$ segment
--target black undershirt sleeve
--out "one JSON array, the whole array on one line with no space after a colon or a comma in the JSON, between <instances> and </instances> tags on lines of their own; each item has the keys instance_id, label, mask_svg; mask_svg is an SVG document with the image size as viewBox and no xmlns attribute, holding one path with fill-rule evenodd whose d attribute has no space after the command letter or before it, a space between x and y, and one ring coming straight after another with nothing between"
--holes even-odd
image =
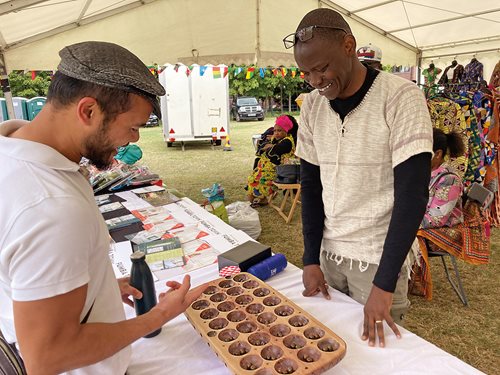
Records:
<instances>
[{"instance_id":1,"label":"black undershirt sleeve","mask_svg":"<svg viewBox=\"0 0 500 375\"><path fill-rule=\"evenodd\" d=\"M324 207L322 199L322 187L320 175L320 167L301 159L300 165L302 214L304 250L303 259L303 265L320 264L320 250L323 236L324 222L325 216L324 211Z\"/></svg>"},{"instance_id":2,"label":"black undershirt sleeve","mask_svg":"<svg viewBox=\"0 0 500 375\"><path fill-rule=\"evenodd\" d=\"M410 158L394 168L394 205L381 259L373 284L387 292L394 292L400 271L412 244L424 215L428 201L429 191L431 153L421 153Z\"/></svg>"}]
</instances>

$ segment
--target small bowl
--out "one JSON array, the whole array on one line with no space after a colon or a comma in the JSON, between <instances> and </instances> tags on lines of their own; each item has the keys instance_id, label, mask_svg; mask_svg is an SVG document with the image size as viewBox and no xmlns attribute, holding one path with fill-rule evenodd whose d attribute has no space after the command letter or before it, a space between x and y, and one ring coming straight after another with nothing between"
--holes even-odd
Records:
<instances>
[{"instance_id":1,"label":"small bowl","mask_svg":"<svg viewBox=\"0 0 500 375\"><path fill-rule=\"evenodd\" d=\"M225 328L228 324L229 323L226 319L222 318L216 318L209 323L209 327L214 330L217 330Z\"/></svg>"},{"instance_id":2,"label":"small bowl","mask_svg":"<svg viewBox=\"0 0 500 375\"><path fill-rule=\"evenodd\" d=\"M277 306L274 311L276 315L281 316L289 316L293 314L294 313L294 309L291 307L287 305L283 305L278 307Z\"/></svg>"},{"instance_id":3,"label":"small bowl","mask_svg":"<svg viewBox=\"0 0 500 375\"><path fill-rule=\"evenodd\" d=\"M281 303L281 299L279 297L275 296L268 296L270 297L266 297L263 301L263 304L267 306L276 306L280 304Z\"/></svg>"},{"instance_id":4,"label":"small bowl","mask_svg":"<svg viewBox=\"0 0 500 375\"><path fill-rule=\"evenodd\" d=\"M226 294L222 293L216 293L212 295L211 294L210 300L213 302L221 302L227 299L227 298Z\"/></svg>"},{"instance_id":5,"label":"small bowl","mask_svg":"<svg viewBox=\"0 0 500 375\"><path fill-rule=\"evenodd\" d=\"M277 324L273 326L269 330L271 334L272 335L276 337L284 337L288 335L291 331L290 327L288 325L282 324Z\"/></svg>"},{"instance_id":6,"label":"small bowl","mask_svg":"<svg viewBox=\"0 0 500 375\"><path fill-rule=\"evenodd\" d=\"M235 356L240 356L248 353L251 349L250 345L246 342L242 341L238 341L231 344L228 349L229 353Z\"/></svg>"},{"instance_id":7,"label":"small bowl","mask_svg":"<svg viewBox=\"0 0 500 375\"><path fill-rule=\"evenodd\" d=\"M294 349L299 349L303 348L306 344L307 343L306 339L302 336L291 334L283 339L283 343L287 348Z\"/></svg>"},{"instance_id":8,"label":"small bowl","mask_svg":"<svg viewBox=\"0 0 500 375\"><path fill-rule=\"evenodd\" d=\"M227 315L227 319L232 322L240 322L246 319L246 315L244 312L237 310L236 310L231 312Z\"/></svg>"},{"instance_id":9,"label":"small bowl","mask_svg":"<svg viewBox=\"0 0 500 375\"><path fill-rule=\"evenodd\" d=\"M264 306L260 304L256 303L255 303L248 305L245 310L249 313L252 314L258 314L264 311Z\"/></svg>"},{"instance_id":10,"label":"small bowl","mask_svg":"<svg viewBox=\"0 0 500 375\"><path fill-rule=\"evenodd\" d=\"M297 356L301 361L310 363L311 362L315 362L319 360L321 356L321 354L319 350L313 347L306 347L298 351Z\"/></svg>"},{"instance_id":11,"label":"small bowl","mask_svg":"<svg viewBox=\"0 0 500 375\"><path fill-rule=\"evenodd\" d=\"M242 333L250 333L255 331L256 329L257 331L257 325L253 322L249 321L245 321L243 322L238 324L236 327L237 330Z\"/></svg>"},{"instance_id":12,"label":"small bowl","mask_svg":"<svg viewBox=\"0 0 500 375\"><path fill-rule=\"evenodd\" d=\"M199 301L195 301L191 306L194 310L202 310L207 308L211 304L206 300L197 300Z\"/></svg>"},{"instance_id":13,"label":"small bowl","mask_svg":"<svg viewBox=\"0 0 500 375\"><path fill-rule=\"evenodd\" d=\"M332 352L338 350L340 346L338 342L331 338L327 338L320 340L317 345L320 350L324 352Z\"/></svg>"},{"instance_id":14,"label":"small bowl","mask_svg":"<svg viewBox=\"0 0 500 375\"><path fill-rule=\"evenodd\" d=\"M219 315L219 311L217 309L213 308L203 310L200 314L200 317L205 320L209 320L214 318L218 316Z\"/></svg>"},{"instance_id":15,"label":"small bowl","mask_svg":"<svg viewBox=\"0 0 500 375\"><path fill-rule=\"evenodd\" d=\"M262 358L256 355L247 355L247 356L243 358L240 362L240 367L245 370L255 370L262 366L263 362Z\"/></svg>"},{"instance_id":16,"label":"small bowl","mask_svg":"<svg viewBox=\"0 0 500 375\"><path fill-rule=\"evenodd\" d=\"M283 355L283 351L279 346L273 345L269 345L262 349L261 353L261 357L266 360L274 361L282 357Z\"/></svg>"},{"instance_id":17,"label":"small bowl","mask_svg":"<svg viewBox=\"0 0 500 375\"><path fill-rule=\"evenodd\" d=\"M274 369L280 374L291 374L298 370L298 366L297 362L292 359L288 358L282 358L275 364Z\"/></svg>"},{"instance_id":18,"label":"small bowl","mask_svg":"<svg viewBox=\"0 0 500 375\"><path fill-rule=\"evenodd\" d=\"M268 344L271 339L271 338L267 333L261 332L257 332L252 334L248 337L248 342L254 346L262 346Z\"/></svg>"},{"instance_id":19,"label":"small bowl","mask_svg":"<svg viewBox=\"0 0 500 375\"><path fill-rule=\"evenodd\" d=\"M229 342L233 341L238 338L239 334L236 330L232 329L225 329L219 333L218 336L219 340L220 340L224 342Z\"/></svg>"}]
</instances>

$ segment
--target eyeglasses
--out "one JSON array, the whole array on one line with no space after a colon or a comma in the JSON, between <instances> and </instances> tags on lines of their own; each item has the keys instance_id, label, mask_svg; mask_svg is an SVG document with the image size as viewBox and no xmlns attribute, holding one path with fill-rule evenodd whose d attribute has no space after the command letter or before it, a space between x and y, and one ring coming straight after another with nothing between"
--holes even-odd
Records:
<instances>
[{"instance_id":1,"label":"eyeglasses","mask_svg":"<svg viewBox=\"0 0 500 375\"><path fill-rule=\"evenodd\" d=\"M287 35L283 40L284 45L286 49L292 48L296 43L297 39L304 42L313 38L313 33L314 29L319 28L324 28L344 31L344 32L350 36L351 32L343 28L329 26L325 26L313 25L314 26L309 26L302 29L294 33Z\"/></svg>"}]
</instances>

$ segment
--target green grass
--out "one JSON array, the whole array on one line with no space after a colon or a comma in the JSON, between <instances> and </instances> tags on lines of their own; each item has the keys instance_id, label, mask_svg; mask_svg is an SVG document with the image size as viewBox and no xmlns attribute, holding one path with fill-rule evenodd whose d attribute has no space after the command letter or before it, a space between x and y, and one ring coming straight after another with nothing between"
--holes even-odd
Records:
<instances>
[{"instance_id":1,"label":"green grass","mask_svg":"<svg viewBox=\"0 0 500 375\"><path fill-rule=\"evenodd\" d=\"M489 374L498 373L500 366L500 316L499 290L500 270L500 230L494 229L492 239L492 256L488 265L476 266L458 261L464 287L469 299L469 307L464 307L448 283L440 259L431 259L434 288L432 302L418 297L410 296L412 305L406 317L406 328L480 370ZM161 128L149 128L141 130L141 139L139 143L144 152L143 163L162 176L167 186L179 190L195 201L202 203L201 189L210 186L215 182L221 183L225 188L226 204L246 199L245 184L252 167L254 158L254 151L251 139L253 134L261 133L273 124L273 119L267 119L263 122L231 122L230 141L233 151L224 152L221 147L212 148L208 143L187 143L184 153L180 147L167 148L163 140ZM262 231L259 241L271 246L273 251L284 253L290 262L302 268L301 255L303 250L301 230L300 205L291 223L287 225L271 207L259 208Z\"/></svg>"}]
</instances>

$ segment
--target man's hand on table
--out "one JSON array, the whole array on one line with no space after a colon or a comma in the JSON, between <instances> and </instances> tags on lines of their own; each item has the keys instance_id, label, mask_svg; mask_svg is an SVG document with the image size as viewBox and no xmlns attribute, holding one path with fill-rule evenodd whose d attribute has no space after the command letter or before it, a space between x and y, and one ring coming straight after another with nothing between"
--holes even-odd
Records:
<instances>
[{"instance_id":1,"label":"man's hand on table","mask_svg":"<svg viewBox=\"0 0 500 375\"><path fill-rule=\"evenodd\" d=\"M160 310L166 321L170 320L186 310L201 294L207 287L209 283L202 284L190 290L191 285L190 282L190 275L185 275L182 284L175 281L167 281L165 285L171 289L163 293L160 293L158 303L153 309Z\"/></svg>"},{"instance_id":2,"label":"man's hand on table","mask_svg":"<svg viewBox=\"0 0 500 375\"><path fill-rule=\"evenodd\" d=\"M128 277L123 277L125 278L121 278L117 279L118 284L123 302L128 305L132 307L134 307L134 301L129 298L130 296L136 299L141 299L142 297L142 293L137 289L133 287L129 284L130 282L130 278Z\"/></svg>"},{"instance_id":3,"label":"man's hand on table","mask_svg":"<svg viewBox=\"0 0 500 375\"><path fill-rule=\"evenodd\" d=\"M303 284L305 289L302 294L306 297L314 296L321 292L325 298L329 300L331 298L328 292L328 286L325 280L323 272L321 270L319 265L314 264L305 266L303 270Z\"/></svg>"},{"instance_id":4,"label":"man's hand on table","mask_svg":"<svg viewBox=\"0 0 500 375\"><path fill-rule=\"evenodd\" d=\"M384 347L385 343L383 323L384 319L395 334L397 338L401 338L401 335L390 314L390 310L392 305L393 293L387 292L373 285L370 294L364 307L364 319L362 339L367 340L370 346L375 346L376 334L378 337L380 347Z\"/></svg>"}]
</instances>

